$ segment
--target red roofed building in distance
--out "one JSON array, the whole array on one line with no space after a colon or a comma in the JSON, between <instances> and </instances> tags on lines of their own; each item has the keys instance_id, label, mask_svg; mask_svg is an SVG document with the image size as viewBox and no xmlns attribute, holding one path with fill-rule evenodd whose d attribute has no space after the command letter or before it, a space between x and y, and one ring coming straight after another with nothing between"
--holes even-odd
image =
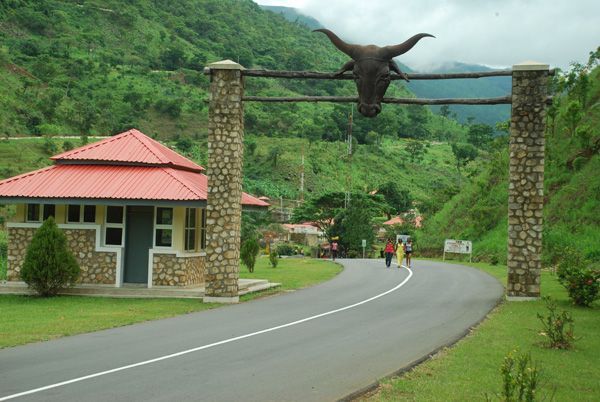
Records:
<instances>
[{"instance_id":1,"label":"red roofed building in distance","mask_svg":"<svg viewBox=\"0 0 600 402\"><path fill-rule=\"evenodd\" d=\"M207 181L204 168L138 131L133 129L117 135L52 157L54 165L0 181L0 203L16 204L16 214L8 224L8 281L20 281L20 271L28 244L41 222L52 215L67 237L69 246L81 267L80 283L112 285L120 287L127 283L142 284L148 287L161 286L197 286L204 283ZM243 209L268 207L268 203L243 192L241 199Z\"/></svg>"}]
</instances>

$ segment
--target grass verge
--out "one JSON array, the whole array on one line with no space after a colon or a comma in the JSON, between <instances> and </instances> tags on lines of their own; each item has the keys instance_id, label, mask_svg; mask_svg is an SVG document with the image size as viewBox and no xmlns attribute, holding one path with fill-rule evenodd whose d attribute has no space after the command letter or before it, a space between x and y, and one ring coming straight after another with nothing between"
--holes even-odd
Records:
<instances>
[{"instance_id":1,"label":"grass verge","mask_svg":"<svg viewBox=\"0 0 600 402\"><path fill-rule=\"evenodd\" d=\"M82 333L89 332L200 311L221 306L216 304L203 303L196 299L128 299L73 296L60 296L52 298L43 298L30 296L0 295L0 348L8 347ZM242 265L240 277L267 279L272 282L282 283L282 287L269 291L269 295L284 290L293 290L313 285L331 278L341 271L341 267L333 263L310 259L281 259L277 268L268 268L268 259L260 258L257 263L254 274L249 274ZM242 297L242 302L262 296L254 294Z\"/></svg>"},{"instance_id":2,"label":"grass verge","mask_svg":"<svg viewBox=\"0 0 600 402\"><path fill-rule=\"evenodd\" d=\"M487 395L498 401L502 385L500 366L504 357L511 351L517 349L521 352L530 352L533 360L542 371L542 378L538 392L539 400L576 401L600 401L600 388L597 384L600 377L600 336L600 303L596 302L592 308L582 308L573 306L554 275L548 272L542 272L542 294L556 301L559 309L570 311L575 321L575 335L577 339L572 350L554 350L543 347L543 337L539 335L542 328L536 314L548 315L544 301L516 302L503 302L470 334L455 345L438 353L434 357L401 376L383 380L377 392L359 400L363 401L460 401L485 400ZM460 264L477 267L506 282L506 266L493 266L481 263L456 262Z\"/></svg>"}]
</instances>

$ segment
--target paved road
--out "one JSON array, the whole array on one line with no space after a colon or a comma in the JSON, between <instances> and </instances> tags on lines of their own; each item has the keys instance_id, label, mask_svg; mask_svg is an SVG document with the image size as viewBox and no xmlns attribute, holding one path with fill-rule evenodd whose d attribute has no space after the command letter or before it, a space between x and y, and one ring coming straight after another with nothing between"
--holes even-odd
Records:
<instances>
[{"instance_id":1,"label":"paved road","mask_svg":"<svg viewBox=\"0 0 600 402\"><path fill-rule=\"evenodd\" d=\"M406 269L386 269L382 260L342 260L346 270L332 280L314 287L283 295L183 316L18 347L0 350L0 398L48 386L52 387L15 398L24 401L327 401L338 399L366 386L454 340L484 317L502 295L502 287L494 278L471 268L434 262L416 261L411 273Z\"/></svg>"}]
</instances>

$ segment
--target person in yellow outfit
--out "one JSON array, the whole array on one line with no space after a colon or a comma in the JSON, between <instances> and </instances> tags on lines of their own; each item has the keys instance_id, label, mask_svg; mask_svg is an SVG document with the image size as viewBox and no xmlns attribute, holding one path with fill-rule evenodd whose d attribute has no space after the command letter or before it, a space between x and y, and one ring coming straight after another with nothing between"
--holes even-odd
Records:
<instances>
[{"instance_id":1,"label":"person in yellow outfit","mask_svg":"<svg viewBox=\"0 0 600 402\"><path fill-rule=\"evenodd\" d=\"M400 237L397 241L396 248L396 252L398 264L398 268L401 268L402 266L402 262L404 255L404 245L401 238Z\"/></svg>"}]
</instances>

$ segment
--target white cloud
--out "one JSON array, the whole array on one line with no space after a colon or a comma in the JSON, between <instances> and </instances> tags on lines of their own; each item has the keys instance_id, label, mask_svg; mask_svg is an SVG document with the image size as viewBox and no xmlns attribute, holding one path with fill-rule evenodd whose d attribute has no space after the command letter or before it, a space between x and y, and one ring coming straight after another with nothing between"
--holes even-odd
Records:
<instances>
[{"instance_id":1,"label":"white cloud","mask_svg":"<svg viewBox=\"0 0 600 402\"><path fill-rule=\"evenodd\" d=\"M573 61L586 62L590 52L600 45L600 2L596 0L506 0L499 1L461 0L375 0L359 2L350 0L297 0L293 1L259 0L261 4L268 3L295 7L318 20L345 40L352 43L386 45L399 43L416 33L425 32L435 35L436 39L424 38L408 53L400 57L401 61L414 68L424 68L429 65L455 61L496 66L509 66L529 59L547 63L554 67L566 68Z\"/></svg>"}]
</instances>

